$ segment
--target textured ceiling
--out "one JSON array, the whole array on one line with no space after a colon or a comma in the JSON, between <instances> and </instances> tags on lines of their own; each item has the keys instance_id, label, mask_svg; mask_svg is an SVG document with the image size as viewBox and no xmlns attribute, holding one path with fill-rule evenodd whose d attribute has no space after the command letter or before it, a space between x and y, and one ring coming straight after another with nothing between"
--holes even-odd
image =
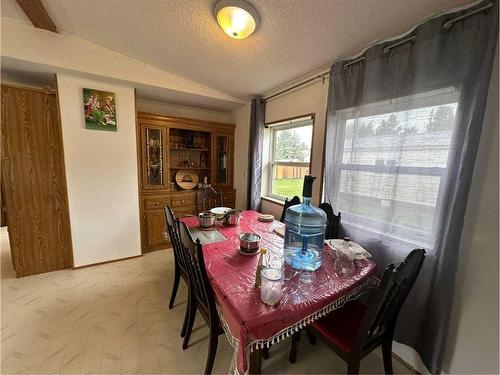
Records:
<instances>
[{"instance_id":1,"label":"textured ceiling","mask_svg":"<svg viewBox=\"0 0 500 375\"><path fill-rule=\"evenodd\" d=\"M214 0L41 0L59 30L81 37L116 51L226 93L242 98L266 92L293 79L326 65L339 58L356 53L374 41L402 33L427 16L470 2L470 0L250 0L261 15L261 24L256 33L244 40L234 40L225 35L218 26L212 14ZM2 17L28 20L13 0L1 0Z\"/></svg>"}]
</instances>

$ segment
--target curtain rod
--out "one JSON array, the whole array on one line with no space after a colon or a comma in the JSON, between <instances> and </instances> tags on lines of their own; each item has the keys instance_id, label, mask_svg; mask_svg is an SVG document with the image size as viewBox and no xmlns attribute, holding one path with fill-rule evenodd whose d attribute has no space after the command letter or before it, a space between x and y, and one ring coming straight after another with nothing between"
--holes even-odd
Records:
<instances>
[{"instance_id":1,"label":"curtain rod","mask_svg":"<svg viewBox=\"0 0 500 375\"><path fill-rule=\"evenodd\" d=\"M456 22L481 12L489 10L494 4L492 2L485 5L470 12L462 14L462 15L449 20L443 23L442 28L445 29L450 29L453 25Z\"/></svg>"},{"instance_id":2,"label":"curtain rod","mask_svg":"<svg viewBox=\"0 0 500 375\"><path fill-rule=\"evenodd\" d=\"M262 98L266 101L278 96L295 89L302 86L306 84L314 81L318 79L323 79L323 80L328 76L330 71L328 70L313 77L299 83L283 90L276 93L267 97Z\"/></svg>"},{"instance_id":3,"label":"curtain rod","mask_svg":"<svg viewBox=\"0 0 500 375\"><path fill-rule=\"evenodd\" d=\"M495 4L491 2L481 7L446 21L442 25L442 29L450 29L453 25L456 22L483 11L487 11ZM263 98L266 101L314 81L318 79L325 79L329 75L330 69L317 75L311 78L278 92L274 94ZM414 43L417 37L413 36L412 37L402 40L384 48L384 53L388 53L392 48L408 42ZM347 69L349 66L365 60L364 56L361 57L344 64L344 69Z\"/></svg>"}]
</instances>

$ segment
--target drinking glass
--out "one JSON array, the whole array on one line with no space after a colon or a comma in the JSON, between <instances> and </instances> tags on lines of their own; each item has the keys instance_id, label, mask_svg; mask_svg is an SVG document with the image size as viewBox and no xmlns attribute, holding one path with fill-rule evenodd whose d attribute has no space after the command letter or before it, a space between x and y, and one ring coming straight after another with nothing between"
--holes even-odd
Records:
<instances>
[{"instance_id":1,"label":"drinking glass","mask_svg":"<svg viewBox=\"0 0 500 375\"><path fill-rule=\"evenodd\" d=\"M282 293L283 279L283 272L281 269L271 268L265 268L261 270L261 300L266 304L271 306L275 305L280 301Z\"/></svg>"},{"instance_id":2,"label":"drinking glass","mask_svg":"<svg viewBox=\"0 0 500 375\"><path fill-rule=\"evenodd\" d=\"M305 257L301 257L300 255L297 255L297 259L300 263L300 271L299 269L300 274L299 281L304 284L312 284L314 281L314 271L309 269L308 268L308 264L306 261Z\"/></svg>"},{"instance_id":3,"label":"drinking glass","mask_svg":"<svg viewBox=\"0 0 500 375\"><path fill-rule=\"evenodd\" d=\"M348 277L355 273L355 266L353 260L348 258L345 254L340 251L336 251L337 256L334 263L334 269L336 273L339 277Z\"/></svg>"}]
</instances>

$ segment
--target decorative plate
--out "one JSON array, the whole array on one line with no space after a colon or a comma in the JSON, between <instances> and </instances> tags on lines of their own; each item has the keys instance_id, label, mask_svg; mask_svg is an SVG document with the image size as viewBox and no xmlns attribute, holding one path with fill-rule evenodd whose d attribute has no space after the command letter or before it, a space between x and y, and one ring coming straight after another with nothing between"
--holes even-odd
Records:
<instances>
[{"instance_id":1,"label":"decorative plate","mask_svg":"<svg viewBox=\"0 0 500 375\"><path fill-rule=\"evenodd\" d=\"M178 185L183 189L188 190L192 189L196 187L199 180L198 174L196 172L188 170L180 170L176 173L175 178L175 180Z\"/></svg>"}]
</instances>

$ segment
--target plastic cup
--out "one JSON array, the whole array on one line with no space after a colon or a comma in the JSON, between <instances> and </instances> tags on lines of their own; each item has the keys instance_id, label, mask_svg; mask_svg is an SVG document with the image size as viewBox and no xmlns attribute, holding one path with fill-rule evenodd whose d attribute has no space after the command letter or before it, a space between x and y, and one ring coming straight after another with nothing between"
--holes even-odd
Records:
<instances>
[{"instance_id":1,"label":"plastic cup","mask_svg":"<svg viewBox=\"0 0 500 375\"><path fill-rule=\"evenodd\" d=\"M283 277L283 272L281 269L271 268L265 268L261 270L261 299L265 304L273 306L277 304L280 300L282 295Z\"/></svg>"}]
</instances>

